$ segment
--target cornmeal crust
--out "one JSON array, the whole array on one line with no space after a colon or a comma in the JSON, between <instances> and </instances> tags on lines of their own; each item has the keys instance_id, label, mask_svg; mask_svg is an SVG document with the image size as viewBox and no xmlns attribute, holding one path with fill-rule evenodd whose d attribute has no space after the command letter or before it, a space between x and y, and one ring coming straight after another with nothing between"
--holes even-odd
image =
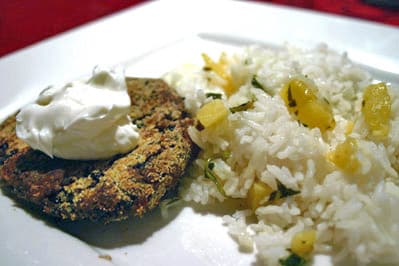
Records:
<instances>
[{"instance_id":1,"label":"cornmeal crust","mask_svg":"<svg viewBox=\"0 0 399 266\"><path fill-rule=\"evenodd\" d=\"M33 150L21 140L17 138L15 131L15 115L7 119L0 127L0 180L18 197L33 203L41 208L47 214L64 219L73 220L87 219L105 222L124 219L132 215L140 216L156 207L162 200L174 191L188 164L196 152L196 148L187 134L187 128L192 124L192 120L184 110L183 100L164 82L158 79L145 79L129 78L126 80L132 104L130 115L134 123L140 128L140 138L138 146L130 153L119 155L107 160L87 161L64 160L56 158L52 159L41 152Z\"/></svg>"}]
</instances>

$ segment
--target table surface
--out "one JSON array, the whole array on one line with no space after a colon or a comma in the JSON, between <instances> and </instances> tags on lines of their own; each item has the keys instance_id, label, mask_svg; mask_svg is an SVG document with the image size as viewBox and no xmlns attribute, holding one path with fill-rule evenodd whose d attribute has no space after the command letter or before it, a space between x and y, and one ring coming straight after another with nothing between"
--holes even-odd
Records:
<instances>
[{"instance_id":1,"label":"table surface","mask_svg":"<svg viewBox=\"0 0 399 266\"><path fill-rule=\"evenodd\" d=\"M79 1L78 5L76 1L32 0L21 0L17 1L0 1L0 57L55 35L61 33L102 17L127 8L147 2L142 0L89 0ZM344 1L328 0L260 0L259 2L265 2L276 4L308 9L315 11L335 14L363 19L397 27L399 26L399 1L395 0L348 0Z\"/></svg>"}]
</instances>

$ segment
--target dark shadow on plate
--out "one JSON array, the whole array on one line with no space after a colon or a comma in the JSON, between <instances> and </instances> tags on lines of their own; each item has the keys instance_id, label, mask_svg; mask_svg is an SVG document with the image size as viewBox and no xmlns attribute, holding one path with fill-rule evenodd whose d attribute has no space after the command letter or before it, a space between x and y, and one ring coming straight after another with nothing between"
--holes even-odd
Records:
<instances>
[{"instance_id":1,"label":"dark shadow on plate","mask_svg":"<svg viewBox=\"0 0 399 266\"><path fill-rule=\"evenodd\" d=\"M136 245L144 242L148 238L156 232L166 226L177 217L184 208L192 208L194 212L204 216L210 214L222 217L224 215L231 215L238 207L242 208L240 200L226 200L225 202L208 205L194 204L181 201L177 204L168 208L167 213L167 217L162 216L160 208L158 208L141 218L133 217L127 220L105 224L100 224L89 221L69 222L71 221L59 221L56 223L57 227L91 245L102 248L114 248L129 245Z\"/></svg>"},{"instance_id":2,"label":"dark shadow on plate","mask_svg":"<svg viewBox=\"0 0 399 266\"><path fill-rule=\"evenodd\" d=\"M15 207L22 209L29 215L35 219L43 221L47 226L58 229L79 239L92 246L107 249L116 248L131 245L139 245L144 242L155 233L160 230L174 220L184 208L191 208L196 213L204 216L209 215L215 215L220 217L233 214L238 209L243 209L242 200L234 200L232 199L207 205L192 203L181 201L179 203L168 208L167 217L163 217L159 207L141 218L135 217L131 217L127 220L105 224L87 220L79 221L67 221L44 214L38 206L24 200L16 198L10 189L6 186L1 187L2 193L13 201Z\"/></svg>"},{"instance_id":3,"label":"dark shadow on plate","mask_svg":"<svg viewBox=\"0 0 399 266\"><path fill-rule=\"evenodd\" d=\"M42 221L49 227L58 229L94 247L109 249L132 245L139 245L144 242L155 233L160 230L174 220L184 208L190 208L197 214L205 216L208 215L215 215L221 217L225 215L231 215L237 210L243 210L245 207L242 200L236 199L229 199L222 202L216 202L212 204L205 205L194 203L181 202L174 206L168 208L167 217L163 217L159 207L141 218L133 217L123 221L106 224L98 223L90 221L74 221L76 222L62 220L46 215L35 205L15 197L8 187L1 186L1 191L3 195L11 199L14 203L14 207L23 209L27 215ZM251 266L260 266L265 264L257 254L255 261L251 262ZM349 261L333 264L339 266L343 266L356 265ZM254 223L256 218L254 217L247 217L248 222ZM243 253L248 253L248 251L241 250L238 246L238 250Z\"/></svg>"},{"instance_id":4,"label":"dark shadow on plate","mask_svg":"<svg viewBox=\"0 0 399 266\"><path fill-rule=\"evenodd\" d=\"M176 206L175 208L170 208L168 211L168 217L163 217L159 208L158 208L141 218L137 217L132 217L126 220L118 222L114 222L106 224L95 223L90 221L80 221L76 222L66 221L57 221L57 227L70 234L93 246L101 248L109 249L131 245L139 245L156 232L164 227L172 221L180 212L181 208Z\"/></svg>"},{"instance_id":5,"label":"dark shadow on plate","mask_svg":"<svg viewBox=\"0 0 399 266\"><path fill-rule=\"evenodd\" d=\"M215 202L205 205L204 205L197 203L185 203L192 208L194 212L203 215L213 214L218 216L231 215L237 210L241 210L245 209L244 203L242 199L227 199L222 202Z\"/></svg>"},{"instance_id":6,"label":"dark shadow on plate","mask_svg":"<svg viewBox=\"0 0 399 266\"><path fill-rule=\"evenodd\" d=\"M141 218L135 217L131 217L127 220L105 224L97 222L93 222L88 220L78 221L67 221L47 215L36 205L21 199L16 198L11 189L6 186L1 186L2 195L11 199L14 203L14 207L22 209L33 218L42 221L47 226L58 229L75 237L92 246L102 248L115 248L129 245L133 245L142 243L157 231L164 227L174 219L183 207L175 206L168 209L168 217L162 217L161 212L158 208Z\"/></svg>"}]
</instances>

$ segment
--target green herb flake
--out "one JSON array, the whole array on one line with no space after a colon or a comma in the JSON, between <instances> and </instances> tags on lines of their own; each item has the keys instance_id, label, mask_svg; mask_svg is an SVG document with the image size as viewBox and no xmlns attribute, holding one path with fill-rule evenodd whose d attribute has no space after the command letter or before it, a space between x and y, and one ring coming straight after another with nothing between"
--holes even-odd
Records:
<instances>
[{"instance_id":1,"label":"green herb flake","mask_svg":"<svg viewBox=\"0 0 399 266\"><path fill-rule=\"evenodd\" d=\"M279 261L280 265L285 266L305 266L307 262L304 258L301 257L294 253L292 253L285 259L280 259Z\"/></svg>"},{"instance_id":2,"label":"green herb flake","mask_svg":"<svg viewBox=\"0 0 399 266\"><path fill-rule=\"evenodd\" d=\"M255 74L252 78L251 83L253 87L258 88L264 90L265 90L264 88L257 79L256 75Z\"/></svg>"},{"instance_id":3,"label":"green herb flake","mask_svg":"<svg viewBox=\"0 0 399 266\"><path fill-rule=\"evenodd\" d=\"M222 94L220 93L215 93L209 92L211 93L206 93L206 96L207 98L210 97L213 99L222 99Z\"/></svg>"},{"instance_id":4,"label":"green herb flake","mask_svg":"<svg viewBox=\"0 0 399 266\"><path fill-rule=\"evenodd\" d=\"M254 88L257 88L262 90L266 93L270 95L272 94L257 80L257 76L255 75L252 77L251 84Z\"/></svg>"},{"instance_id":5,"label":"green herb flake","mask_svg":"<svg viewBox=\"0 0 399 266\"><path fill-rule=\"evenodd\" d=\"M249 101L247 102L242 104L234 107L231 107L230 110L232 113L240 112L241 111L245 111L249 109L253 108L253 101Z\"/></svg>"},{"instance_id":6,"label":"green herb flake","mask_svg":"<svg viewBox=\"0 0 399 266\"><path fill-rule=\"evenodd\" d=\"M231 155L231 152L229 151L223 151L220 155L220 157L224 160L228 159Z\"/></svg>"},{"instance_id":7,"label":"green herb flake","mask_svg":"<svg viewBox=\"0 0 399 266\"><path fill-rule=\"evenodd\" d=\"M298 191L288 188L281 183L281 182L277 180L277 191L273 191L270 196L269 199L269 201L273 201L274 200L283 198L295 195L300 193L300 191Z\"/></svg>"},{"instance_id":8,"label":"green herb flake","mask_svg":"<svg viewBox=\"0 0 399 266\"><path fill-rule=\"evenodd\" d=\"M250 101L249 101L234 107L229 108L230 112L234 113L242 111L247 111L245 110L252 109L254 106L254 102L257 100L255 96L253 94Z\"/></svg>"},{"instance_id":9,"label":"green herb flake","mask_svg":"<svg viewBox=\"0 0 399 266\"><path fill-rule=\"evenodd\" d=\"M204 172L205 177L209 179L213 182L214 182L219 192L224 196L226 196L225 192L222 185L220 181L221 179L216 174L213 170L215 166L215 163L211 160L213 159L209 158L206 163L206 164Z\"/></svg>"}]
</instances>

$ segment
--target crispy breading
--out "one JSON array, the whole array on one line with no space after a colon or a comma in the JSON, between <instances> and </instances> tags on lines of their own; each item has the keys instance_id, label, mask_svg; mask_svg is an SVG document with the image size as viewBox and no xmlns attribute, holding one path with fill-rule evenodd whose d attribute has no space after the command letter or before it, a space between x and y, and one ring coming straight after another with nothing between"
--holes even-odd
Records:
<instances>
[{"instance_id":1,"label":"crispy breading","mask_svg":"<svg viewBox=\"0 0 399 266\"><path fill-rule=\"evenodd\" d=\"M124 219L132 215L140 216L156 207L160 201L174 191L188 164L196 152L196 148L187 133L187 127L192 124L192 120L184 110L183 100L164 82L158 79L145 79L127 78L127 85L132 104L130 115L134 123L139 127L140 137L138 146L132 151L126 154L116 156L107 160L87 161L67 160L56 158L52 159L40 151L33 150L15 135L15 115L7 119L0 127L0 179L2 183L9 187L16 196L40 206L44 212L52 216L73 220L89 219L96 221L110 221Z\"/></svg>"}]
</instances>

